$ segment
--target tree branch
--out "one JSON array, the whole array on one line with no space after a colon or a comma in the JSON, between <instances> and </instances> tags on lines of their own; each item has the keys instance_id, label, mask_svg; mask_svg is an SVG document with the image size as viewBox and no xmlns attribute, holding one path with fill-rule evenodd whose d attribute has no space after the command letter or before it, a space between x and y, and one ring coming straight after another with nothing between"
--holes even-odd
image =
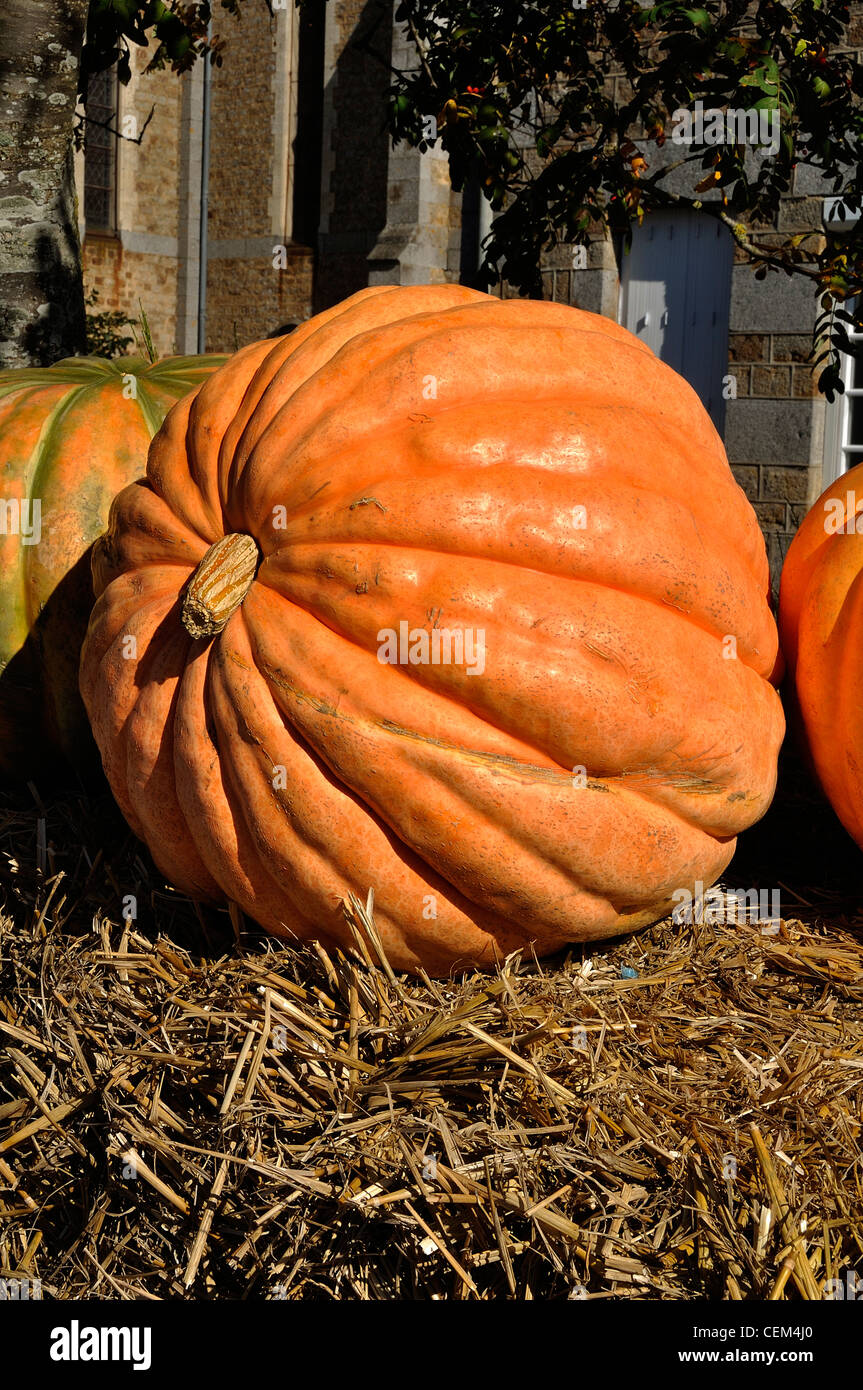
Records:
<instances>
[{"instance_id":1,"label":"tree branch","mask_svg":"<svg viewBox=\"0 0 863 1390\"><path fill-rule=\"evenodd\" d=\"M652 195L667 206L681 206L714 217L728 227L737 245L753 258L786 272L802 274L817 281L821 274L820 270L800 263L786 261L771 248L759 245L751 240L751 232L744 224L727 213L720 203L712 204L671 192L651 183Z\"/></svg>"},{"instance_id":2,"label":"tree branch","mask_svg":"<svg viewBox=\"0 0 863 1390\"><path fill-rule=\"evenodd\" d=\"M428 63L412 14L408 13L406 22L417 51L420 63L427 80L433 91L437 85Z\"/></svg>"},{"instance_id":3,"label":"tree branch","mask_svg":"<svg viewBox=\"0 0 863 1390\"><path fill-rule=\"evenodd\" d=\"M76 128L80 131L87 125L92 125L108 131L122 140L132 143L141 144L146 130L155 112L155 106L153 105L143 124L140 133L137 137L127 136L114 128L110 121L104 122L92 117L88 117L86 113L76 112L74 119Z\"/></svg>"}]
</instances>

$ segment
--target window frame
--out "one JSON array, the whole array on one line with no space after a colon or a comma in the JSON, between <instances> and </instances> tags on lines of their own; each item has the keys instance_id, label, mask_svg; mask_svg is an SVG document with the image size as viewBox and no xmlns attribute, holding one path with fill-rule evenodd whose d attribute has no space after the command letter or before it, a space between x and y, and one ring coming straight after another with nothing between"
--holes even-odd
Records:
<instances>
[{"instance_id":1,"label":"window frame","mask_svg":"<svg viewBox=\"0 0 863 1390\"><path fill-rule=\"evenodd\" d=\"M848 335L851 342L859 346L858 354L840 353L840 370L845 390L826 406L825 431L822 470L822 483L824 489L859 463L863 463L863 437L857 445L850 442L851 404L853 400L863 398L863 332L849 328Z\"/></svg>"},{"instance_id":2,"label":"window frame","mask_svg":"<svg viewBox=\"0 0 863 1390\"><path fill-rule=\"evenodd\" d=\"M86 236L116 237L118 233L118 185L119 163L119 139L116 128L119 120L119 83L116 65L94 76L102 78L107 76L111 84L110 92L112 100L110 104L91 102L88 91L88 99L84 106L85 125L82 200L84 216L84 231ZM87 138L87 110L90 105L97 105L100 110L109 112L108 120L113 129L105 132L108 136L108 141L102 148L108 151L110 162L110 182L106 185L95 185L88 177ZM88 215L87 204L88 188L98 188L107 194L108 216L105 224L93 223Z\"/></svg>"}]
</instances>

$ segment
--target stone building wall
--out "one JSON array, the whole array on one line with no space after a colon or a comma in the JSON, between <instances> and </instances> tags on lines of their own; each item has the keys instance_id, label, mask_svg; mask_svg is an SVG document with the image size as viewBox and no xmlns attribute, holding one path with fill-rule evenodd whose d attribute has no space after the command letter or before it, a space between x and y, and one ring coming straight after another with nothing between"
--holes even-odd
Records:
<instances>
[{"instance_id":1,"label":"stone building wall","mask_svg":"<svg viewBox=\"0 0 863 1390\"><path fill-rule=\"evenodd\" d=\"M297 16L292 4L269 13L263 5L243 7L241 19L226 28L227 45L222 66L213 70L212 83L206 326L206 350L224 351L273 333L290 321L299 322L311 314L313 248L294 244L292 237L292 170L297 71Z\"/></svg>"},{"instance_id":2,"label":"stone building wall","mask_svg":"<svg viewBox=\"0 0 863 1390\"><path fill-rule=\"evenodd\" d=\"M368 257L368 283L426 284L458 280L460 264L460 239L453 236L453 229L460 229L461 196L452 190L449 178L448 159L438 142L422 151L403 142L396 146L388 141L386 221ZM417 62L416 50L401 26L393 26L391 51L393 67L407 70Z\"/></svg>"},{"instance_id":3,"label":"stone building wall","mask_svg":"<svg viewBox=\"0 0 863 1390\"><path fill-rule=\"evenodd\" d=\"M752 503L764 533L775 587L787 549L802 519L822 490L825 400L817 391L817 375L809 361L817 304L811 281L774 272L759 282L741 252L736 252L732 278L729 347L729 374L735 378L737 397L728 401L724 444L735 475ZM820 231L822 199L789 197L779 215L780 229ZM812 173L798 170L798 176Z\"/></svg>"},{"instance_id":4,"label":"stone building wall","mask_svg":"<svg viewBox=\"0 0 863 1390\"><path fill-rule=\"evenodd\" d=\"M120 139L117 146L117 224L115 233L84 233L83 258L85 289L98 291L96 310L118 310L138 321L140 299L146 311L155 345L160 354L176 350L178 308L180 187L182 109L188 81L168 72L145 74L146 51L132 48L133 79L127 88L120 87L118 117L121 129L125 117L134 117L143 136L140 144ZM83 186L83 156L76 163L79 189ZM152 108L153 116L143 129Z\"/></svg>"},{"instance_id":5,"label":"stone building wall","mask_svg":"<svg viewBox=\"0 0 863 1390\"><path fill-rule=\"evenodd\" d=\"M294 7L275 9L271 17L264 7L247 6L239 23L231 23L223 66L212 70L205 351L226 351L310 316L315 248L293 241L291 222L295 123L296 43ZM95 311L118 310L136 321L143 302L158 354L198 351L203 64L181 77L168 71L146 74L147 51L132 49L132 83L119 89L117 128L132 114L143 134L140 144L120 139L117 145L117 225L113 234L82 230L85 288L99 293ZM80 154L75 165L78 188L83 189L84 159Z\"/></svg>"},{"instance_id":6,"label":"stone building wall","mask_svg":"<svg viewBox=\"0 0 863 1390\"><path fill-rule=\"evenodd\" d=\"M393 20L393 0L331 0L319 9L307 8L302 48L292 0L269 15L262 7L244 6L240 23L229 25L225 63L213 76L206 347L222 351L303 320L368 284L470 281L476 241L489 220L474 190L455 194L449 184L447 159L438 145L424 152L392 144L384 123L390 68L413 60L412 49ZM726 402L724 437L729 459L764 528L774 580L799 522L822 488L826 413L808 360L817 301L808 280L772 273L758 282L741 252L735 252L730 301L728 373L736 383L736 397ZM139 295L145 302L159 350L195 350L202 78L200 66L183 80L170 73L136 77L120 106L144 119L152 103L157 108L142 146L121 146L117 237L88 236L85 245L85 280L102 294L101 307L136 312ZM542 262L545 296L617 319L623 256L610 237L598 230L581 269L568 246L559 247ZM788 232L821 232L825 188L814 171L800 164L775 228L755 229L762 240ZM863 6L855 5L848 44L863 45ZM677 159L677 149L649 147L650 164ZM667 185L683 193L684 172L673 171ZM274 267L274 251L283 246L281 269Z\"/></svg>"},{"instance_id":7,"label":"stone building wall","mask_svg":"<svg viewBox=\"0 0 863 1390\"><path fill-rule=\"evenodd\" d=\"M385 98L389 81L393 35L392 0L329 0L326 6L322 80L324 93L321 163L321 199L313 311L320 312L369 284L367 259L386 222L388 203L388 161L391 140L385 127Z\"/></svg>"},{"instance_id":8,"label":"stone building wall","mask_svg":"<svg viewBox=\"0 0 863 1390\"><path fill-rule=\"evenodd\" d=\"M101 235L86 237L83 252L85 291L95 289L99 299L91 307L96 314L108 310L119 310L133 323L140 339L140 306L145 311L156 351L159 356L177 351L176 334L177 262L174 256L131 251L117 239ZM121 330L125 336L133 336L130 328Z\"/></svg>"}]
</instances>

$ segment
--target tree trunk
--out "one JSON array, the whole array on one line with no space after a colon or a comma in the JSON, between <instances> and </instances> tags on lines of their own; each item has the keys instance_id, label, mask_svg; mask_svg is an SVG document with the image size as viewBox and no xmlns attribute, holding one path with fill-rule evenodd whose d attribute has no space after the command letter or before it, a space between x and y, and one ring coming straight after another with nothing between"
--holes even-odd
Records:
<instances>
[{"instance_id":1,"label":"tree trunk","mask_svg":"<svg viewBox=\"0 0 863 1390\"><path fill-rule=\"evenodd\" d=\"M73 167L73 124L79 66L89 0L2 0L0 7L0 366L47 365L60 358L86 350L82 278Z\"/></svg>"}]
</instances>

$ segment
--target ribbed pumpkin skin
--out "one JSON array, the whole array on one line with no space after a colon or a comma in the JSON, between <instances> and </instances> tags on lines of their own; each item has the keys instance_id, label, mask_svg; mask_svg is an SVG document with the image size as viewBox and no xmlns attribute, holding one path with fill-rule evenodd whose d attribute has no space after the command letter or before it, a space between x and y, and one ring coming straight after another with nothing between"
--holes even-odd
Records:
<instances>
[{"instance_id":1,"label":"ribbed pumpkin skin","mask_svg":"<svg viewBox=\"0 0 863 1390\"><path fill-rule=\"evenodd\" d=\"M809 511L788 549L781 577L779 615L782 648L787 664L789 701L793 714L792 723L811 766L839 819L859 846L863 849L863 465L858 465L835 481Z\"/></svg>"},{"instance_id":2,"label":"ribbed pumpkin skin","mask_svg":"<svg viewBox=\"0 0 863 1390\"><path fill-rule=\"evenodd\" d=\"M147 482L118 496L107 535L93 554L97 601L82 655L81 688L117 802L168 878L193 897L230 898L273 933L347 943L341 899L374 888L376 919L393 966L415 971L488 964L527 941L543 954L570 942L632 931L665 914L675 888L713 882L731 858L737 833L762 815L772 796L784 715L771 682L778 660L763 536L693 390L617 324L552 302L502 301L455 285L366 289L280 340L243 348L195 396L172 410L149 452ZM208 547L226 533L251 534L264 557L244 601L217 636L192 642L179 620L185 586ZM381 665L378 633L408 627L484 630L485 670L455 664ZM739 659L723 659L723 638L735 636ZM136 638L137 659L123 655L127 637Z\"/></svg>"},{"instance_id":3,"label":"ribbed pumpkin skin","mask_svg":"<svg viewBox=\"0 0 863 1390\"><path fill-rule=\"evenodd\" d=\"M93 600L88 549L105 528L110 504L117 492L145 472L148 444L170 407L224 361L223 357L177 357L150 364L141 359L68 358L49 368L0 371L0 497L5 502L39 499L41 507L41 539L26 545L8 522L0 537L0 770L8 776L29 776L64 757L79 765L92 743L77 687L80 649Z\"/></svg>"}]
</instances>

